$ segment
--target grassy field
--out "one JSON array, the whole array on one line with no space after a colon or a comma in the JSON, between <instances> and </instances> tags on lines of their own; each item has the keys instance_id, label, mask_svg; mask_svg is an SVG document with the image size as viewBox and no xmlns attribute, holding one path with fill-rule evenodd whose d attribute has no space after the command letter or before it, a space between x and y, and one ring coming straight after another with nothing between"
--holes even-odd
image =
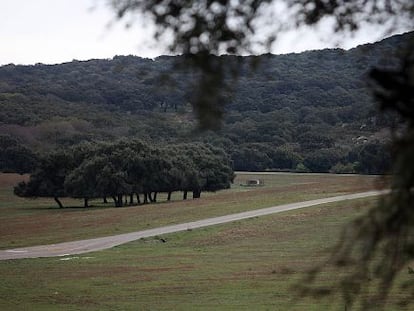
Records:
<instances>
[{"instance_id":1,"label":"grassy field","mask_svg":"<svg viewBox=\"0 0 414 311\"><path fill-rule=\"evenodd\" d=\"M337 237L343 225L376 204L374 198L325 205L186 232L163 236L167 243L162 243L158 238L144 239L108 250L77 256L0 262L0 310L10 311L19 310L346 310L339 294L321 300L313 298L299 296L294 289L303 279L309 269L325 261L337 241ZM318 284L334 288L340 272L328 268L320 277ZM386 310L401 310L395 303L399 298L406 298L398 290L394 290ZM403 276L404 281L413 277L408 274Z\"/></svg>"},{"instance_id":2,"label":"grassy field","mask_svg":"<svg viewBox=\"0 0 414 311\"><path fill-rule=\"evenodd\" d=\"M345 306L339 294L321 300L297 295L293 288L301 282L309 269L324 262L338 241L338 235L344 225L376 204L375 198L323 205L207 228L163 236L167 243L161 242L159 238L148 238L107 250L78 256L0 262L0 310L219 310L345 310ZM116 209L111 208L89 209L68 209L64 211L51 208L52 201L29 201L13 198L8 190L2 191L2 218L9 208L5 202L13 203L20 202L11 213L22 221L32 218L55 217L57 211L66 222L68 215L76 215L82 221L91 218L92 213L114 213L122 225L128 222L122 214L132 215L138 213L136 220L148 213L153 225L167 223L244 210L249 203L255 208L281 203L368 189L376 179L372 177L317 175L273 175L265 176L266 187L249 189L239 186L243 178L252 178L240 175L234 189L206 196L202 200L183 202L162 203L151 206ZM318 282L335 289L338 272L327 267ZM398 310L402 307L395 304L398 299L407 298L396 287L385 310ZM404 274L398 282L410 281L413 274ZM213 209L214 204L222 204L220 209ZM164 215L155 217L156 210ZM37 233L26 231L29 236ZM56 232L50 231L48 235L53 236Z\"/></svg>"},{"instance_id":3,"label":"grassy field","mask_svg":"<svg viewBox=\"0 0 414 311\"><path fill-rule=\"evenodd\" d=\"M81 201L72 199L63 199L63 204L71 208L57 209L54 201L48 198L30 199L18 198L12 194L12 187L20 180L27 179L27 176L8 174L0 174L0 249L61 242L129 232L195 220L281 204L368 190L379 187L378 177L368 176L317 174L270 174L266 175L244 174L238 174L232 189L213 193L202 193L202 199L182 201L180 192L175 195L172 202L165 202L165 197L160 196L160 203L142 206L118 208L113 208L111 204L103 205L101 201L95 201L91 202L95 207L84 209ZM246 180L258 178L264 180L264 187L242 187Z\"/></svg>"}]
</instances>

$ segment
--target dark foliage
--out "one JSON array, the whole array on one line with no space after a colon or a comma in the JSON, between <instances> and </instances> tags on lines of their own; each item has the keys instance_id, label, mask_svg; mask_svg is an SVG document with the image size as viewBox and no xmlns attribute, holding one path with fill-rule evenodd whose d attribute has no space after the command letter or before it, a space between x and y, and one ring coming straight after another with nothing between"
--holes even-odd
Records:
<instances>
[{"instance_id":1,"label":"dark foliage","mask_svg":"<svg viewBox=\"0 0 414 311\"><path fill-rule=\"evenodd\" d=\"M412 34L393 37L375 44L366 45L347 51L336 49L277 56L265 55L258 57L210 56L224 64L237 64L239 72L237 85L232 85L232 74L221 76L225 83L234 88L235 93L224 91L220 93L219 115L224 113L221 129L215 132L208 131L189 138L189 134L196 124L196 119L192 114L188 91L194 88L194 77L202 73L175 65L179 57L160 57L155 60L147 60L132 56L116 57L112 60L95 60L54 65L16 66L12 65L0 67L0 132L20 141L20 145L37 152L47 152L61 146L70 147L83 141L112 140L122 137L137 137L149 143L202 141L223 148L231 155L235 170L261 170L266 169L293 170L314 152L320 149L335 149L329 162L331 166L321 168L320 164L312 165L311 171L378 173L386 170L386 165L376 168L364 167L369 161L353 155L364 155L360 151L364 144L377 145L379 151L391 138L382 130L393 123L395 118L378 116L365 79L370 66L379 65L390 69L397 65L397 58L391 57ZM5 153L6 161L13 161L17 151ZM374 163L381 163L382 154L378 152ZM18 170L2 164L1 170ZM27 172L33 168L29 165L19 170ZM255 70L251 69L251 62L259 62ZM206 100L205 110L212 108ZM199 110L199 114L206 115L205 111ZM220 120L215 116L213 122Z\"/></svg>"},{"instance_id":2,"label":"dark foliage","mask_svg":"<svg viewBox=\"0 0 414 311\"><path fill-rule=\"evenodd\" d=\"M129 204L134 205L134 196L144 195L143 203L156 202L157 192L193 191L193 198L200 198L202 191L214 191L229 188L234 176L227 154L221 149L204 144L167 145L163 147L149 146L138 140L121 140L111 143L85 143L67 150L50 153L39 160L40 164L27 182L22 182L13 189L16 195L24 197L53 197L61 208L62 206L58 198L65 197L83 198L87 208L90 199L112 197L116 207L125 206L124 196L129 196Z\"/></svg>"},{"instance_id":3,"label":"dark foliage","mask_svg":"<svg viewBox=\"0 0 414 311\"><path fill-rule=\"evenodd\" d=\"M20 174L30 172L34 169L37 163L37 156L29 149L17 140L7 135L0 135L0 170L4 172L15 172Z\"/></svg>"}]
</instances>

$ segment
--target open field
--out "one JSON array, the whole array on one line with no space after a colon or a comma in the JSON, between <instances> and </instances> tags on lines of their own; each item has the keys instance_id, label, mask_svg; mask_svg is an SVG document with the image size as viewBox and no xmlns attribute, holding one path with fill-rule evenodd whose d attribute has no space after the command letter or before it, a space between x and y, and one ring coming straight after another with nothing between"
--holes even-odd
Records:
<instances>
[{"instance_id":1,"label":"open field","mask_svg":"<svg viewBox=\"0 0 414 311\"><path fill-rule=\"evenodd\" d=\"M381 191L375 190L373 191L355 193L332 197L285 204L233 214L215 217L205 218L200 220L155 228L127 233L89 239L78 240L74 241L20 248L15 248L11 250L0 250L0 260L52 257L58 257L83 254L108 249L131 242L147 238L151 238L169 234L192 230L244 220L266 216L298 209L308 208L314 206L339 202L373 197L377 197L381 195L386 195L387 190Z\"/></svg>"},{"instance_id":2,"label":"open field","mask_svg":"<svg viewBox=\"0 0 414 311\"><path fill-rule=\"evenodd\" d=\"M330 253L330 249L337 241L337 237L343 225L375 204L376 200L371 198L314 207L223 225L163 236L166 242L162 243L159 238L144 239L108 250L83 255L60 258L32 259L0 262L0 310L7 310L298 310L344 310L345 306L339 295L320 300L314 298L297 296L293 288L306 276L306 271L325 260ZM338 272L328 268L321 276L318 285L332 286L339 276ZM402 308L394 303L404 295L395 289L386 310L398 310ZM409 279L412 275L404 274L401 281Z\"/></svg>"},{"instance_id":3,"label":"open field","mask_svg":"<svg viewBox=\"0 0 414 311\"><path fill-rule=\"evenodd\" d=\"M314 298L298 296L294 289L306 275L308 270L325 261L335 244L344 225L376 204L376 197L323 205L222 225L163 236L164 244L159 237L143 239L107 250L83 255L58 258L29 259L0 262L0 310L230 310L344 310L345 306L339 294L320 300ZM56 241L63 237L70 238L70 221L74 222L71 230L79 237L101 233L110 233L113 227L127 226L127 230L136 229L148 223L153 226L229 213L253 208L372 189L377 178L369 176L306 175L277 174L264 177L266 186L261 188L247 188L239 186L243 179L255 177L240 175L233 189L205 196L200 200L183 202L179 201L148 206L123 208L55 209L51 200L24 200L11 196L10 189L17 176L2 176L1 205L2 231L7 233L2 224L10 228L23 228L18 234L8 233L12 239L22 244L40 243L44 241ZM328 268L321 276L317 284L335 288L338 272ZM396 304L398 299L408 299L396 288L392 293L387 310L400 310L401 306ZM92 230L89 234L87 225L84 229L81 224L99 223L102 219L108 219L101 226L106 230ZM413 274L403 274L398 282L409 281ZM16 245L8 242L2 234L3 245ZM81 204L74 200L66 200L67 204ZM53 227L53 219L62 221ZM36 228L35 221L42 223ZM25 242L23 231L28 236ZM29 225L24 229L25 220ZM104 218L105 212L111 215ZM117 219L109 221L112 216Z\"/></svg>"},{"instance_id":4,"label":"open field","mask_svg":"<svg viewBox=\"0 0 414 311\"><path fill-rule=\"evenodd\" d=\"M87 208L82 208L82 202L74 199L63 199L64 205L73 208L57 209L53 200L48 198L30 199L18 198L12 194L12 188L17 181L28 177L10 174L0 174L0 181L0 237L0 249L61 242L129 232L196 220L282 204L369 190L379 187L377 176L369 176L317 174L272 174L266 175L244 174L238 174L232 189L213 193L203 193L202 199L184 201L180 200L181 194L177 193L173 202L162 202L164 198L161 195L158 204L120 208L113 208L111 204L105 206L99 201L90 202L97 207ZM262 187L242 187L246 179L262 178L266 184Z\"/></svg>"}]
</instances>

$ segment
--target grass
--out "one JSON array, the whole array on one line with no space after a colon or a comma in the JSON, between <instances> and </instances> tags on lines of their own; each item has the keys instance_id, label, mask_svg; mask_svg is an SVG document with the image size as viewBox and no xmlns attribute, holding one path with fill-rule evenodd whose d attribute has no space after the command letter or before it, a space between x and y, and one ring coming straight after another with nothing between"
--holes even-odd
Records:
<instances>
[{"instance_id":1,"label":"grass","mask_svg":"<svg viewBox=\"0 0 414 311\"><path fill-rule=\"evenodd\" d=\"M203 193L201 199L184 201L180 200L181 194L176 194L171 202L161 202L166 199L161 195L158 204L120 208L114 208L109 205L104 205L99 201L90 202L96 207L86 209L82 207L82 201L71 199L63 199L64 205L72 208L57 209L53 200L48 198L30 199L18 198L12 194L12 187L19 181L28 177L10 174L0 174L0 249L60 242L123 233L152 228L164 225L174 224L281 204L368 190L375 188L378 180L377 176L364 176L348 175L344 176L325 174L274 174L266 175L244 174L238 174L232 189L222 191L215 193ZM260 178L264 180L265 186L252 188L240 186L248 179Z\"/></svg>"},{"instance_id":2,"label":"grass","mask_svg":"<svg viewBox=\"0 0 414 311\"><path fill-rule=\"evenodd\" d=\"M344 225L376 204L376 198L370 198L322 205L211 227L162 236L166 243L161 242L161 237L144 239L103 251L70 257L0 261L0 310L236 310L344 310L345 306L339 293L324 299L299 296L293 288L302 282L308 271L328 258ZM233 189L205 196L201 200L182 202L162 203L149 206L124 208L60 209L51 208L51 200L22 200L11 195L11 180L21 178L16 176L2 176L0 186L2 232L4 227L23 230L9 233L9 238L23 244L60 239L73 230L76 237L112 231L113 226L125 226L124 230L170 223L283 203L373 188L375 177L364 176L306 175L280 174L265 176L265 186L261 188L246 188L238 185L252 176L239 175ZM319 278L317 285L324 285L338 291L336 282L341 272L326 268ZM410 299L398 288L394 288L385 310L400 310L399 299ZM413 274L406 273L397 280L399 284L412 280ZM61 221L54 228L51 220ZM3 243L7 246L7 237L1 236ZM73 205L81 203L73 200L66 202ZM94 223L105 230L96 230ZM26 232L26 240L21 232Z\"/></svg>"},{"instance_id":3,"label":"grass","mask_svg":"<svg viewBox=\"0 0 414 311\"><path fill-rule=\"evenodd\" d=\"M83 255L60 258L36 259L0 262L0 310L15 310L344 310L345 307L339 294L320 300L315 298L298 296L293 288L302 281L309 269L322 262L328 257L340 231L344 225L377 203L374 198L318 206L207 228L162 236L168 241L164 244L157 238L140 240L108 250ZM321 276L320 283L334 287L339 273L328 268ZM395 289L385 310L400 310L396 301L404 295ZM413 277L407 274L404 278Z\"/></svg>"}]
</instances>

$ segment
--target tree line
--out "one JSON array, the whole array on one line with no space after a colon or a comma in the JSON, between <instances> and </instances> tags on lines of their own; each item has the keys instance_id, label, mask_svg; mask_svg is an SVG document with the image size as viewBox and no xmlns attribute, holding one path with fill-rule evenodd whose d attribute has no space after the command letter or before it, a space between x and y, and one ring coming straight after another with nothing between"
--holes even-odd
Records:
<instances>
[{"instance_id":1,"label":"tree line","mask_svg":"<svg viewBox=\"0 0 414 311\"><path fill-rule=\"evenodd\" d=\"M84 206L88 208L90 199L103 198L105 202L109 197L113 200L115 207L121 207L127 205L145 204L157 201L157 194L161 192L167 193L167 200L171 200L172 192L183 191L183 200L187 199L188 192L192 192L193 198L200 198L202 191L214 191L229 188L234 179L234 175L229 157L222 149L206 144L198 143L165 145L161 147L151 146L139 140L120 140L113 142L85 143L68 149L51 152L41 157L36 168L29 181L19 183L14 189L15 194L22 197L53 197L57 204L62 208L61 197L80 198L84 200Z\"/></svg>"}]
</instances>

